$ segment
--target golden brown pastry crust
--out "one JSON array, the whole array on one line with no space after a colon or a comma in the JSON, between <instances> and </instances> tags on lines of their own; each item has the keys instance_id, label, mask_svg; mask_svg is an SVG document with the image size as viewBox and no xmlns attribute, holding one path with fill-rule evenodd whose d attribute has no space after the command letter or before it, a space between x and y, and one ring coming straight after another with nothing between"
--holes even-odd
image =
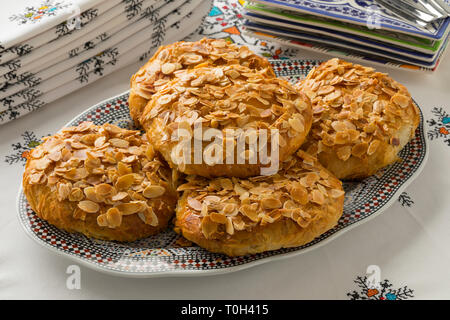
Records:
<instances>
[{"instance_id":1,"label":"golden brown pastry crust","mask_svg":"<svg viewBox=\"0 0 450 320\"><path fill-rule=\"evenodd\" d=\"M265 74L269 77L276 77L269 62L264 58L256 55L245 46L239 47L222 39L204 39L194 42L186 42L182 41L160 47L150 60L133 75L130 81L131 87L129 98L129 104L130 114L137 124L138 124L143 109L153 94L163 85L174 77L173 72L177 70L190 69L200 66L216 66L234 64L239 64L260 72Z\"/></svg>"},{"instance_id":2,"label":"golden brown pastry crust","mask_svg":"<svg viewBox=\"0 0 450 320\"><path fill-rule=\"evenodd\" d=\"M322 164L340 179L359 179L372 175L380 169L398 160L397 154L414 136L420 120L419 111L406 88L385 74L375 72L373 68L364 67L337 59L332 59L323 63L316 69L311 70L306 79L299 82L296 87L311 99L313 107L314 119L310 134L302 148L312 154L316 155Z\"/></svg>"},{"instance_id":3,"label":"golden brown pastry crust","mask_svg":"<svg viewBox=\"0 0 450 320\"><path fill-rule=\"evenodd\" d=\"M227 146L224 138L221 146L223 150L223 161L216 163L194 163L194 145L191 149L190 161L179 164L172 160L172 152L179 143L177 137L173 137L179 128L187 130L193 135L196 123L200 123L204 133L209 128L218 129L225 138L228 130L242 129L248 135L253 130L257 136L264 129L268 137L268 155L272 147L270 134L279 130L279 160L283 161L295 152L304 141L310 129L312 121L312 111L310 102L306 95L298 92L285 80L267 77L246 67L237 64L212 68L198 68L191 70L178 72L177 77L153 95L143 112L141 122L148 135L149 140L168 162L171 167L187 174L196 174L207 177L222 176L245 177L262 174L258 150L258 162L254 164L245 163L241 164L236 160L231 164L226 164ZM202 154L212 142L208 140L201 143ZM236 146L233 152L235 159L239 151ZM233 144L237 145L238 138L235 136Z\"/></svg>"},{"instance_id":4,"label":"golden brown pastry crust","mask_svg":"<svg viewBox=\"0 0 450 320\"><path fill-rule=\"evenodd\" d=\"M173 215L177 199L177 194L171 180L171 171L155 154L152 146L136 131L127 130L111 125L96 126L89 122L85 122L76 127L65 128L59 133L50 137L46 137L44 142L29 153L23 177L23 189L29 203L38 216L59 228L72 232L80 232L87 236L105 240L132 241L158 233L165 228Z\"/></svg>"},{"instance_id":5,"label":"golden brown pastry crust","mask_svg":"<svg viewBox=\"0 0 450 320\"><path fill-rule=\"evenodd\" d=\"M335 226L343 213L344 193L341 182L319 164L317 159L300 150L299 153L283 163L283 168L277 175L255 177L246 179L228 178L218 178L209 180L196 176L189 176L186 183L177 189L184 192L177 205L176 222L175 231L179 232L187 239L210 251L233 256L251 254L283 248L300 246L309 242Z\"/></svg>"}]
</instances>

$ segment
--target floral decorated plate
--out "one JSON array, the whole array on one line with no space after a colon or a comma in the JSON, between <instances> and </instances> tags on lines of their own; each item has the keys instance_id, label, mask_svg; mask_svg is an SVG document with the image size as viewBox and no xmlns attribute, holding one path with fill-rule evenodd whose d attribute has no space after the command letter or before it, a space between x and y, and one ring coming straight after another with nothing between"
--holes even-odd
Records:
<instances>
[{"instance_id":1,"label":"floral decorated plate","mask_svg":"<svg viewBox=\"0 0 450 320\"><path fill-rule=\"evenodd\" d=\"M158 235L130 243L122 243L92 239L80 234L71 234L61 230L40 219L31 209L22 191L19 191L17 202L19 219L26 232L33 240L55 252L59 253L96 270L120 276L135 277L174 276L199 276L236 271L260 264L297 255L319 247L334 239L350 229L371 219L387 209L398 197L407 185L415 179L425 165L428 149L424 133L423 118L414 138L399 154L403 160L360 182L344 183L346 193L344 208L344 212L336 227L309 243L300 247L284 249L257 254L237 257L228 257L221 254L211 253L197 246L181 246L180 237L170 228ZM102 102L90 108L71 121L66 125L76 125L83 121L92 121L97 124L110 123L129 128L134 126L127 106L128 92ZM306 75L310 69L321 62L313 60L273 60L272 64L277 75L294 82Z\"/></svg>"}]
</instances>

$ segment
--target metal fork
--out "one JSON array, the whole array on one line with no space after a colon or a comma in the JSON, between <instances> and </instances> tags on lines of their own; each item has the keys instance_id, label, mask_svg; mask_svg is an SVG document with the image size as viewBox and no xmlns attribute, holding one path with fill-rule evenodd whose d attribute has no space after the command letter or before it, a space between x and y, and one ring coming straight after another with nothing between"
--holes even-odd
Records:
<instances>
[{"instance_id":1,"label":"metal fork","mask_svg":"<svg viewBox=\"0 0 450 320\"><path fill-rule=\"evenodd\" d=\"M423 30L429 31L433 29L431 23L439 19L445 18L449 16L449 14L446 10L450 10L447 4L442 0L405 0L401 1L397 0L374 0L380 5L408 23L413 23L419 28ZM443 2L440 5L437 1Z\"/></svg>"},{"instance_id":2,"label":"metal fork","mask_svg":"<svg viewBox=\"0 0 450 320\"><path fill-rule=\"evenodd\" d=\"M377 3L386 9L393 14L402 19L408 23L411 23L415 25L420 29L426 31L432 31L432 28L430 26L429 22L423 20L414 15L407 10L402 7L398 5L393 5L390 1L382 0L375 0Z\"/></svg>"},{"instance_id":3,"label":"metal fork","mask_svg":"<svg viewBox=\"0 0 450 320\"><path fill-rule=\"evenodd\" d=\"M444 18L448 16L450 12L450 9L446 2L442 0L404 0L399 2L408 2L412 5L417 6L418 9L423 10L432 15L437 19L439 19Z\"/></svg>"}]
</instances>

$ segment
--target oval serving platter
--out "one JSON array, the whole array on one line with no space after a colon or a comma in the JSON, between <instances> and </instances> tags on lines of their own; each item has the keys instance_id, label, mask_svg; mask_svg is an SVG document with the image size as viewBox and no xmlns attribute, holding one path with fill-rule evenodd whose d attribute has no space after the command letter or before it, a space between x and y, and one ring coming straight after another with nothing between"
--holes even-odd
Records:
<instances>
[{"instance_id":1,"label":"oval serving platter","mask_svg":"<svg viewBox=\"0 0 450 320\"><path fill-rule=\"evenodd\" d=\"M17 202L19 219L27 234L34 240L45 247L70 258L81 264L99 271L126 277L189 276L201 276L236 271L264 263L301 254L326 244L354 227L367 221L385 211L418 175L426 163L428 148L424 132L423 115L415 136L399 154L403 161L394 164L378 172L374 175L362 181L344 183L345 194L344 213L335 227L304 246L238 257L231 257L209 252L197 246L180 246L179 236L170 228L155 236L129 243L122 243L92 239L80 234L72 234L61 230L40 219L31 209L22 191L19 191ZM117 96L104 101L90 108L71 121L66 125L76 125L84 121L91 121L97 124L112 123L125 128L133 128L134 124L129 116L128 103L128 91ZM272 64L278 76L286 78L293 83L306 76L310 69L318 65L321 61L311 60L272 60Z\"/></svg>"}]
</instances>

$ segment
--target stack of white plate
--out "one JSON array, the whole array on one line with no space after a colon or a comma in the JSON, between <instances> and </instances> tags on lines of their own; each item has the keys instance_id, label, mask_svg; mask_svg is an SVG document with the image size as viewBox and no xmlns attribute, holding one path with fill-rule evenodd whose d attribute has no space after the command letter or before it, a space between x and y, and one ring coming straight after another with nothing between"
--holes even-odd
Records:
<instances>
[{"instance_id":1,"label":"stack of white plate","mask_svg":"<svg viewBox=\"0 0 450 320\"><path fill-rule=\"evenodd\" d=\"M2 26L0 33L0 124L13 120L23 115L88 84L122 67L140 60L147 60L159 46L181 40L194 31L200 24L210 9L211 1L201 0L15 0L0 12Z\"/></svg>"},{"instance_id":2,"label":"stack of white plate","mask_svg":"<svg viewBox=\"0 0 450 320\"><path fill-rule=\"evenodd\" d=\"M414 23L380 5L380 1L371 0L254 0L247 2L245 7L246 27L249 35L281 43L289 46L326 53L335 56L398 68L422 71L435 71L446 49L450 27L450 8L448 4L450 0L439 0L441 7L442 13L436 12L436 20L426 24L420 24ZM427 4L426 1L409 1L423 13L425 9L420 2ZM404 5L404 1L388 0L395 2L397 6Z\"/></svg>"}]
</instances>

